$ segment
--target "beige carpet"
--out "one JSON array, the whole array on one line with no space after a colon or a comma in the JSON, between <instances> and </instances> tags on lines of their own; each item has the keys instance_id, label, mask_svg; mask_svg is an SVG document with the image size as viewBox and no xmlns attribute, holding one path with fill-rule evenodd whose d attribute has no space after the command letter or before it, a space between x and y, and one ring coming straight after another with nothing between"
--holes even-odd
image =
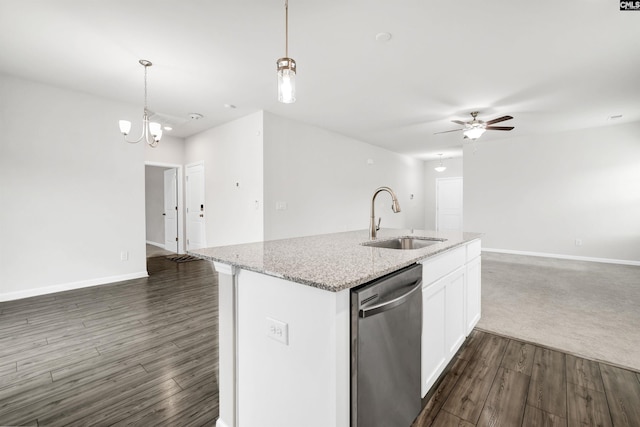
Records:
<instances>
[{"instance_id":1,"label":"beige carpet","mask_svg":"<svg viewBox=\"0 0 640 427\"><path fill-rule=\"evenodd\" d=\"M640 267L482 252L482 317L478 325L480 329L558 349L587 358L610 363L640 371Z\"/></svg>"}]
</instances>

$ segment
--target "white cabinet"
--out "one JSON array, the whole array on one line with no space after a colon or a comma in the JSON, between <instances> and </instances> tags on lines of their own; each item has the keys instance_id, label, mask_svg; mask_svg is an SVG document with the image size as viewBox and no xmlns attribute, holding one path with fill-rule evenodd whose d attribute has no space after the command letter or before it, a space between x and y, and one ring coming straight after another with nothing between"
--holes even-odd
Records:
<instances>
[{"instance_id":1,"label":"white cabinet","mask_svg":"<svg viewBox=\"0 0 640 427\"><path fill-rule=\"evenodd\" d=\"M445 290L445 331L447 356L449 360L454 356L466 338L465 309L465 269L462 267L452 273L444 279L446 281Z\"/></svg>"},{"instance_id":2,"label":"white cabinet","mask_svg":"<svg viewBox=\"0 0 640 427\"><path fill-rule=\"evenodd\" d=\"M465 308L464 295L465 270L462 266L434 283L423 286L423 316L421 372L421 387L422 397L426 394L465 340L466 334L464 319L464 312Z\"/></svg>"},{"instance_id":3,"label":"white cabinet","mask_svg":"<svg viewBox=\"0 0 640 427\"><path fill-rule=\"evenodd\" d=\"M445 283L443 281L434 283L430 286L423 288L423 323L421 349L421 393L423 397L426 394L447 364L447 357L445 333L445 328L438 325L444 325L445 319Z\"/></svg>"},{"instance_id":4,"label":"white cabinet","mask_svg":"<svg viewBox=\"0 0 640 427\"><path fill-rule=\"evenodd\" d=\"M480 239L423 261L423 317L421 371L421 394L425 396L456 353L480 318Z\"/></svg>"}]
</instances>

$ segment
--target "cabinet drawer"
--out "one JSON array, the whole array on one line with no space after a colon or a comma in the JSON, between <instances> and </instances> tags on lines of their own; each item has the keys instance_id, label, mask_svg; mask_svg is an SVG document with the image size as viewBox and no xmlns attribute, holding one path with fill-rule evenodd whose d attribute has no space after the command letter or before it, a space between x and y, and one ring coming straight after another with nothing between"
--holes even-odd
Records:
<instances>
[{"instance_id":1,"label":"cabinet drawer","mask_svg":"<svg viewBox=\"0 0 640 427\"><path fill-rule=\"evenodd\" d=\"M428 259L422 262L423 266L423 286L427 286L465 264L466 258L466 247L463 246Z\"/></svg>"},{"instance_id":2,"label":"cabinet drawer","mask_svg":"<svg viewBox=\"0 0 640 427\"><path fill-rule=\"evenodd\" d=\"M481 241L482 240L478 239L471 242L466 245L467 251L467 256L466 258L467 262L481 255Z\"/></svg>"}]
</instances>

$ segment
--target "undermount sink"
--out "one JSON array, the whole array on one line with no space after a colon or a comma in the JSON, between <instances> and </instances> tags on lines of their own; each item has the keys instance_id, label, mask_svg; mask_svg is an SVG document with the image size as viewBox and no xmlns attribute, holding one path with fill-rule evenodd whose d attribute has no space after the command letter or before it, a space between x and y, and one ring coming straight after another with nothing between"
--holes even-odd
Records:
<instances>
[{"instance_id":1,"label":"undermount sink","mask_svg":"<svg viewBox=\"0 0 640 427\"><path fill-rule=\"evenodd\" d=\"M446 241L448 239L436 238L402 237L377 241L373 241L362 243L362 245L388 249L413 250L426 247Z\"/></svg>"}]
</instances>

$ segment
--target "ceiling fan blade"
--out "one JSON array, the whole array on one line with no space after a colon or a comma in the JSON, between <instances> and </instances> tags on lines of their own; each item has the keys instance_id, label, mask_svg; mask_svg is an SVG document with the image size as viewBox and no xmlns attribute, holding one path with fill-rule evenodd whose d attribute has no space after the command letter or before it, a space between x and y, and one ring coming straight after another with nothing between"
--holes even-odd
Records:
<instances>
[{"instance_id":1,"label":"ceiling fan blade","mask_svg":"<svg viewBox=\"0 0 640 427\"><path fill-rule=\"evenodd\" d=\"M459 120L452 120L452 122L460 125L465 126L468 124L464 122Z\"/></svg>"},{"instance_id":2,"label":"ceiling fan blade","mask_svg":"<svg viewBox=\"0 0 640 427\"><path fill-rule=\"evenodd\" d=\"M435 134L433 135L438 134L453 132L461 131L464 129L453 129L455 130L444 131L433 133Z\"/></svg>"},{"instance_id":3,"label":"ceiling fan blade","mask_svg":"<svg viewBox=\"0 0 640 427\"><path fill-rule=\"evenodd\" d=\"M509 131L515 128L514 127L504 126L488 126L484 129L488 130L492 130Z\"/></svg>"},{"instance_id":4,"label":"ceiling fan blade","mask_svg":"<svg viewBox=\"0 0 640 427\"><path fill-rule=\"evenodd\" d=\"M504 121L512 119L514 117L506 115L508 116L503 116L486 122L486 125L490 125Z\"/></svg>"}]
</instances>

